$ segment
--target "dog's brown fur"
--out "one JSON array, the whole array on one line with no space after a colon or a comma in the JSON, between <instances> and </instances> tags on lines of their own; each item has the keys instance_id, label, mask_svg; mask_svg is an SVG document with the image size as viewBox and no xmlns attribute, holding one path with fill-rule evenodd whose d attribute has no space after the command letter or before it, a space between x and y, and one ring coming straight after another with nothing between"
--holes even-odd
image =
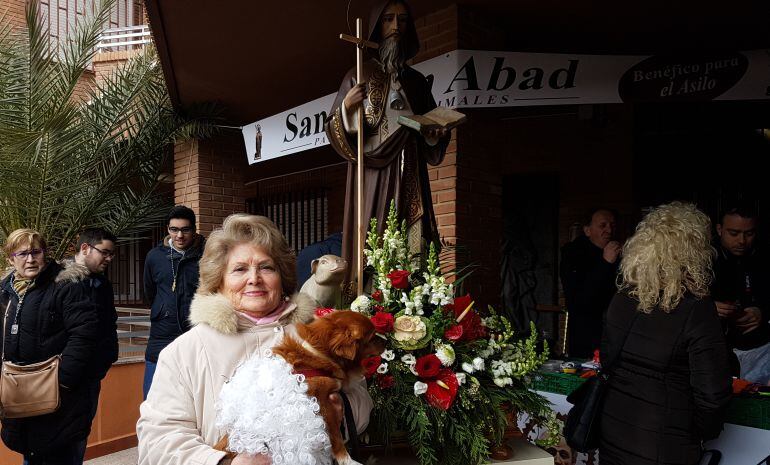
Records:
<instances>
[{"instance_id":1,"label":"dog's brown fur","mask_svg":"<svg viewBox=\"0 0 770 465\"><path fill-rule=\"evenodd\" d=\"M341 414L328 397L332 394L337 393L353 374L361 374L361 361L369 356L378 355L384 350L384 345L380 338L376 337L374 326L366 316L350 311L337 311L307 324L297 324L297 334L301 340L288 336L278 345L272 349L273 353L281 356L294 367L295 372L321 372L332 376L318 375L307 377L308 395L315 397L319 401L320 413L324 419L331 443L333 455L338 464L353 463L345 447L339 426L342 420ZM219 450L226 450L228 439L226 435L214 447ZM301 345L303 339L320 354L315 354Z\"/></svg>"}]
</instances>

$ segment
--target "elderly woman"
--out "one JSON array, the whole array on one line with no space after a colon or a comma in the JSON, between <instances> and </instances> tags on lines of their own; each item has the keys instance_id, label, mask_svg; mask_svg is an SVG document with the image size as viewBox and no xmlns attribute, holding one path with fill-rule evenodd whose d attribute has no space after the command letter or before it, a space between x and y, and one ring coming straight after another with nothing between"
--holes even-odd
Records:
<instances>
[{"instance_id":1,"label":"elderly woman","mask_svg":"<svg viewBox=\"0 0 770 465\"><path fill-rule=\"evenodd\" d=\"M701 441L716 437L721 430L726 406L730 398L731 384L726 345L714 302L708 296L714 250L711 246L709 218L692 205L675 202L655 208L642 221L624 247L621 265L622 283L606 314L602 346L603 364L610 366L612 372L601 419L600 457L602 465L623 464L698 464L701 456Z\"/></svg>"},{"instance_id":2,"label":"elderly woman","mask_svg":"<svg viewBox=\"0 0 770 465\"><path fill-rule=\"evenodd\" d=\"M212 448L224 434L216 428L216 402L224 382L230 378L241 363L251 357L263 357L266 351L281 341L285 332L292 332L294 323L310 321L313 317L314 305L290 300L288 296L295 288L295 257L281 233L268 218L236 213L226 218L221 228L210 234L200 264L200 284L190 310L191 330L178 338L161 352L152 387L145 402L141 406L141 416L137 425L140 465L210 465L230 463L223 452ZM353 417L360 432L366 427L372 403L362 384L345 388L353 408ZM254 457L239 455L232 460L232 465L269 463L269 459L261 455Z\"/></svg>"},{"instance_id":3,"label":"elderly woman","mask_svg":"<svg viewBox=\"0 0 770 465\"><path fill-rule=\"evenodd\" d=\"M19 364L30 364L44 361L56 355L62 355L59 367L60 405L56 412L39 416L2 420L2 440L11 449L23 455L25 465L82 464L96 399L92 391L94 384L89 378L89 365L95 357L98 333L97 312L78 283L88 276L88 270L81 266L72 266L65 269L55 262L48 262L45 256L46 242L38 232L30 229L17 229L8 236L4 248L12 271L0 283L0 298L4 319L3 327L4 359Z\"/></svg>"}]
</instances>

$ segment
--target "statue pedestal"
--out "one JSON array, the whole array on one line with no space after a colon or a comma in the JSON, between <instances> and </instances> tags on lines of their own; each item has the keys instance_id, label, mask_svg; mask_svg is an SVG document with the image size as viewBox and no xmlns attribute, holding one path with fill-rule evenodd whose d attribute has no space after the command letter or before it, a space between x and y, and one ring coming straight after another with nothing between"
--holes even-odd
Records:
<instances>
[{"instance_id":1,"label":"statue pedestal","mask_svg":"<svg viewBox=\"0 0 770 465\"><path fill-rule=\"evenodd\" d=\"M507 442L513 450L513 457L504 461L491 460L490 464L495 465L554 465L554 458L550 454L521 438L513 438ZM404 449L402 450L394 450L390 455L376 455L378 465L417 465L418 461L409 450Z\"/></svg>"}]
</instances>

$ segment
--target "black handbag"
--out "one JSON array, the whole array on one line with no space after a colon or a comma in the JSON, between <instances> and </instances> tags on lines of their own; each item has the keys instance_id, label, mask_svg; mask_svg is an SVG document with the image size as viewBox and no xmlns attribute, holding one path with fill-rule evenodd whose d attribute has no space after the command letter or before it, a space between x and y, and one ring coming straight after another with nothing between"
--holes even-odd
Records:
<instances>
[{"instance_id":1,"label":"black handbag","mask_svg":"<svg viewBox=\"0 0 770 465\"><path fill-rule=\"evenodd\" d=\"M600 430L599 421L602 410L604 397L609 381L611 367L606 366L594 376L587 380L567 397L567 401L574 405L568 414L563 431L564 437L568 445L579 452L587 452L599 447L599 438ZM628 326L623 342L612 360L617 360L635 320L638 315L638 310Z\"/></svg>"}]
</instances>

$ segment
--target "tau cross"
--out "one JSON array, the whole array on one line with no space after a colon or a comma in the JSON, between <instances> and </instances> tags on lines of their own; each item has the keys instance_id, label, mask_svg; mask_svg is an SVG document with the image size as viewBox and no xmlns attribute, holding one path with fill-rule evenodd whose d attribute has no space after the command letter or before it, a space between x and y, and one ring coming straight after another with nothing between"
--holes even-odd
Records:
<instances>
[{"instance_id":1,"label":"tau cross","mask_svg":"<svg viewBox=\"0 0 770 465\"><path fill-rule=\"evenodd\" d=\"M357 200L356 229L357 233L356 240L356 252L354 266L357 285L357 295L361 295L363 291L363 273L364 265L363 254L366 232L366 227L363 216L364 206L364 162L364 111L362 103L356 114L358 131L357 132L357 162L356 179L357 189L356 196ZM356 18L356 37L345 34L340 34L340 39L356 44L356 84L363 82L363 52L366 47L374 49L378 49L378 44L364 39L362 31L362 18Z\"/></svg>"}]
</instances>

